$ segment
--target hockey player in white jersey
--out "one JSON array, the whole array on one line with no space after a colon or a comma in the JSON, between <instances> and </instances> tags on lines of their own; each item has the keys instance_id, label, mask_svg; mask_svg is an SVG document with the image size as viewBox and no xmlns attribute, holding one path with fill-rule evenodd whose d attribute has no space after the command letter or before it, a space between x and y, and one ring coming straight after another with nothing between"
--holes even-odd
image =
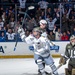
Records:
<instances>
[{"instance_id":1,"label":"hockey player in white jersey","mask_svg":"<svg viewBox=\"0 0 75 75\"><path fill-rule=\"evenodd\" d=\"M40 29L42 34L40 35L47 38L49 37L47 37L48 35L46 29L47 25L47 21L43 19L42 18L39 22L40 27L38 28ZM43 65L45 68L45 63L43 61ZM38 68L39 75L41 73L39 69ZM53 45L54 45L51 41L49 42ZM49 73L45 71L47 75L48 73L49 75Z\"/></svg>"},{"instance_id":2,"label":"hockey player in white jersey","mask_svg":"<svg viewBox=\"0 0 75 75\"><path fill-rule=\"evenodd\" d=\"M55 65L54 66L54 62L50 54L50 47L49 40L46 38L41 36L41 34L40 30L39 30L36 28L33 29L33 33L31 34L27 37L26 38L25 33L23 29L21 27L20 29L19 27L18 32L20 35L22 40L24 41L28 44L32 44L34 48L34 52L33 50L34 54L34 58L37 63L38 67L39 68L42 75L46 75L44 68L45 70L45 68L42 63L45 62L45 64L50 66L52 70L52 72L54 75L58 75L57 69Z\"/></svg>"}]
</instances>

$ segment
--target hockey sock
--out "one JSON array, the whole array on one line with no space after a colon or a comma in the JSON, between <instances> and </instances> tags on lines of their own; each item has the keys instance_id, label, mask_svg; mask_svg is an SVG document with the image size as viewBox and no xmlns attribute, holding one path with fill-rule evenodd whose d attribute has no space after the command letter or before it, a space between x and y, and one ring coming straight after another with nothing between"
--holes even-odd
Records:
<instances>
[{"instance_id":1,"label":"hockey sock","mask_svg":"<svg viewBox=\"0 0 75 75\"><path fill-rule=\"evenodd\" d=\"M50 66L54 75L58 75L57 69L55 65L54 64L50 64Z\"/></svg>"},{"instance_id":2,"label":"hockey sock","mask_svg":"<svg viewBox=\"0 0 75 75\"><path fill-rule=\"evenodd\" d=\"M41 60L37 60L37 64L40 71L42 75L46 75L44 68L44 67Z\"/></svg>"}]
</instances>

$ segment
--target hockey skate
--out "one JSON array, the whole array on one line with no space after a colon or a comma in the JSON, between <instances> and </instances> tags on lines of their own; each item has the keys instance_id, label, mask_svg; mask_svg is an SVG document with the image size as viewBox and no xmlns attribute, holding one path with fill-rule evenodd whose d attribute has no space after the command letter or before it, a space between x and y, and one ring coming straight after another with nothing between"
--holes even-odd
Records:
<instances>
[{"instance_id":1,"label":"hockey skate","mask_svg":"<svg viewBox=\"0 0 75 75\"><path fill-rule=\"evenodd\" d=\"M46 75L52 75L52 74L45 71ZM38 75L42 75L39 69L38 71Z\"/></svg>"},{"instance_id":2,"label":"hockey skate","mask_svg":"<svg viewBox=\"0 0 75 75\"><path fill-rule=\"evenodd\" d=\"M53 75L51 73L47 73L46 75ZM40 73L36 74L39 75L43 75Z\"/></svg>"}]
</instances>

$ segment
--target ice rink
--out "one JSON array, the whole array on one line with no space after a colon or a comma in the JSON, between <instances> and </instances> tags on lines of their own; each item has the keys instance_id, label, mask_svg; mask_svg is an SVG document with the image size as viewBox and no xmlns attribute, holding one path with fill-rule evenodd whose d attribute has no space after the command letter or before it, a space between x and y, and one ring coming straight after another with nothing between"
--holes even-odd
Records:
<instances>
[{"instance_id":1,"label":"ice rink","mask_svg":"<svg viewBox=\"0 0 75 75\"><path fill-rule=\"evenodd\" d=\"M25 75L30 74L28 75L32 74L31 75L39 73L37 72L38 68L37 65L35 63L33 58L27 58L29 59L24 58L26 59L0 59L0 75ZM65 73L65 67L67 67L67 65L63 65L58 71L59 74L61 74ZM55 64L57 67L59 63L57 62L59 62L59 58L53 58L55 62ZM45 69L45 70L49 72L51 72L51 70L47 65Z\"/></svg>"}]
</instances>

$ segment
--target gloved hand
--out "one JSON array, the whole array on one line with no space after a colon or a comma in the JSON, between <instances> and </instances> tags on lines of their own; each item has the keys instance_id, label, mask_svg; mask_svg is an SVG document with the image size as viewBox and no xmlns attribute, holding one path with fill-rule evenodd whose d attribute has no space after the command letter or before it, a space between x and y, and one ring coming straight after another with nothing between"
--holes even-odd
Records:
<instances>
[{"instance_id":1,"label":"gloved hand","mask_svg":"<svg viewBox=\"0 0 75 75\"><path fill-rule=\"evenodd\" d=\"M23 28L21 27L18 28L18 33L20 33L24 32Z\"/></svg>"},{"instance_id":2,"label":"gloved hand","mask_svg":"<svg viewBox=\"0 0 75 75\"><path fill-rule=\"evenodd\" d=\"M59 64L61 64L65 65L66 64L66 60L62 55L59 61Z\"/></svg>"},{"instance_id":3,"label":"gloved hand","mask_svg":"<svg viewBox=\"0 0 75 75\"><path fill-rule=\"evenodd\" d=\"M51 46L50 45L50 50L56 50L54 51L59 52L59 46L55 45Z\"/></svg>"},{"instance_id":4,"label":"gloved hand","mask_svg":"<svg viewBox=\"0 0 75 75\"><path fill-rule=\"evenodd\" d=\"M33 46L29 46L29 50L34 51L34 47Z\"/></svg>"},{"instance_id":5,"label":"gloved hand","mask_svg":"<svg viewBox=\"0 0 75 75\"><path fill-rule=\"evenodd\" d=\"M19 32L20 36L25 35L24 29L21 27L18 28L18 34Z\"/></svg>"}]
</instances>

